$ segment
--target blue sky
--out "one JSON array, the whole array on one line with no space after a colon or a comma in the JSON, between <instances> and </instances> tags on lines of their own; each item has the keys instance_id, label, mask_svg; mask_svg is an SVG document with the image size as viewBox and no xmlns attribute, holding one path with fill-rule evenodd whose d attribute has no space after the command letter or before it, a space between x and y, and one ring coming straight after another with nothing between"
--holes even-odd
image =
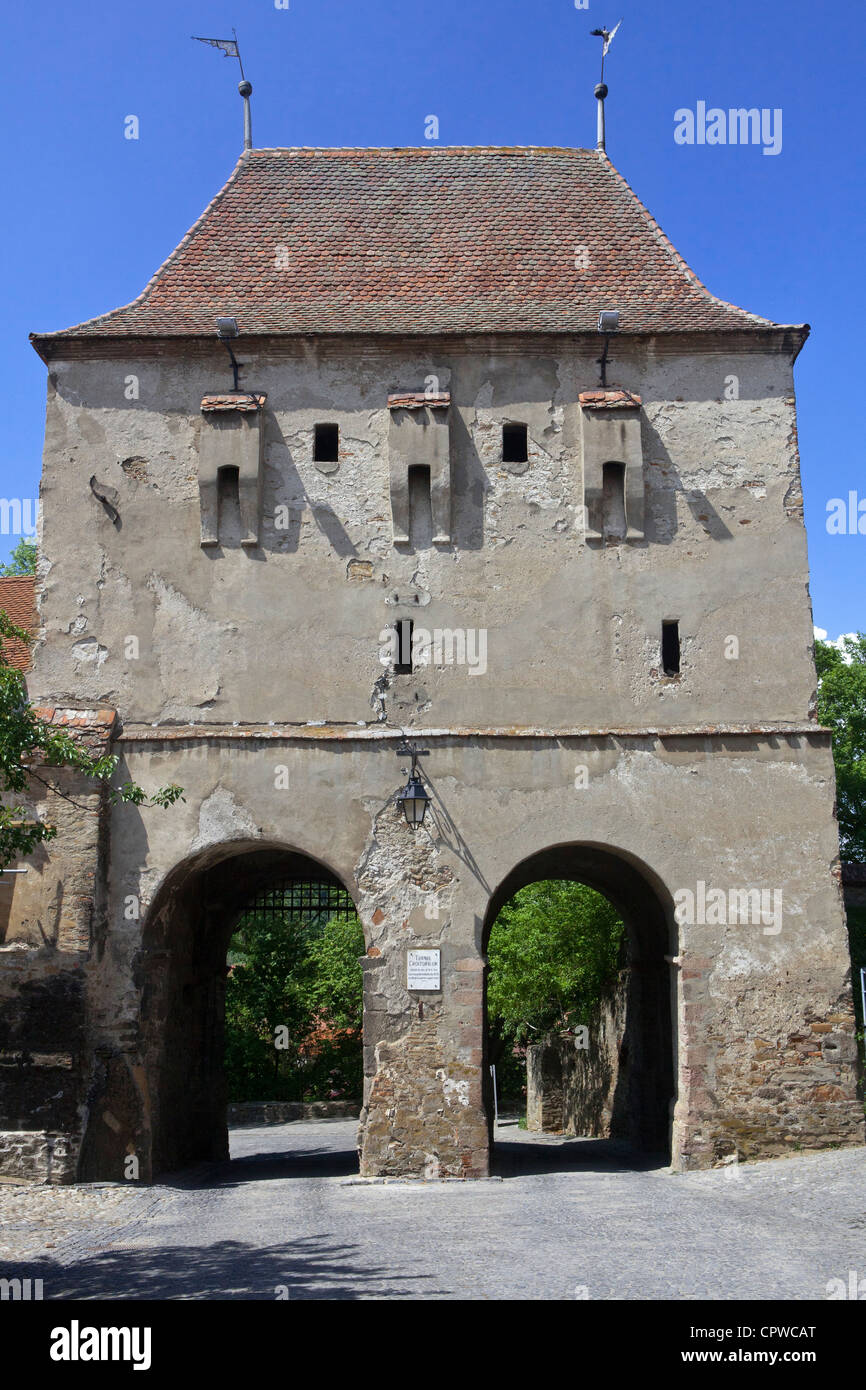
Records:
<instances>
[{"instance_id":1,"label":"blue sky","mask_svg":"<svg viewBox=\"0 0 866 1390\"><path fill-rule=\"evenodd\" d=\"M146 6L94 0L78 5L45 0L40 5L5 7L3 117L5 166L3 375L7 400L0 496L36 497L42 447L45 369L27 342L27 332L61 328L132 300L224 182L239 153L242 125L236 61L190 40L190 35L225 36L236 26L252 95L255 145L424 145L425 117L438 115L441 144L594 145L599 45L589 29L625 18L608 56L608 153L712 292L779 322L810 322L813 333L796 366L800 433L815 622L831 634L866 628L863 587L866 535L826 533L827 501L854 491L866 499L859 407L862 394L863 236L866 190L862 169L866 8L849 0L829 9L799 0L731 0L723 5L590 0L587 10L568 0L294 0L283 10L271 0L151 0ZM675 110L707 106L783 109L782 152L766 157L759 146L679 146L673 139ZM124 139L124 119L139 116L140 139ZM0 559L16 540L0 535Z\"/></svg>"}]
</instances>

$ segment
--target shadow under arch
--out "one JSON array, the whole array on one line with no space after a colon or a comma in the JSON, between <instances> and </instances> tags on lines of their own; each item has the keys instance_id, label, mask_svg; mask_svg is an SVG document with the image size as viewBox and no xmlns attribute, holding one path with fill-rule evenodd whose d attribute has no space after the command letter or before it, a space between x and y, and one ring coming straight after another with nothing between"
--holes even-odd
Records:
<instances>
[{"instance_id":1,"label":"shadow under arch","mask_svg":"<svg viewBox=\"0 0 866 1390\"><path fill-rule=\"evenodd\" d=\"M533 853L512 868L492 894L482 927L481 950L486 957L492 927L503 906L522 888L547 878L583 883L605 896L618 911L625 925L625 1021L619 1049L609 1137L622 1140L645 1152L670 1154L673 1108L676 1095L675 1017L676 1013L676 969L667 958L676 954L677 933L673 901L666 887L648 866L627 851L605 844L584 841L554 845ZM484 1076L486 1104L492 1144L493 1139L491 1082L485 1056ZM485 969L485 1048L487 1044L487 973Z\"/></svg>"},{"instance_id":2,"label":"shadow under arch","mask_svg":"<svg viewBox=\"0 0 866 1390\"><path fill-rule=\"evenodd\" d=\"M193 1162L228 1158L227 1087L224 1070L226 954L237 921L255 895L284 880L310 881L345 890L355 902L353 889L323 861L286 845L238 840L212 847L182 861L166 876L145 918L133 977L141 998L138 1045L140 1087L146 1107L141 1146L144 1151L141 1176L145 1181Z\"/></svg>"}]
</instances>

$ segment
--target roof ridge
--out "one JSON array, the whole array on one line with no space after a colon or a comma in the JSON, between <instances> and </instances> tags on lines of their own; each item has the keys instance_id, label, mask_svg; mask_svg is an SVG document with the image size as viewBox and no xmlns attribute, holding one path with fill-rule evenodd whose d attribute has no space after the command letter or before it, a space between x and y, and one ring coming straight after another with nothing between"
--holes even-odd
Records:
<instances>
[{"instance_id":1,"label":"roof ridge","mask_svg":"<svg viewBox=\"0 0 866 1390\"><path fill-rule=\"evenodd\" d=\"M526 153L543 153L593 155L595 151L586 147L538 145L445 145L441 143L426 145L382 146L284 146L260 147L244 152L252 158L276 154L366 154L418 155L493 153L497 154Z\"/></svg>"}]
</instances>

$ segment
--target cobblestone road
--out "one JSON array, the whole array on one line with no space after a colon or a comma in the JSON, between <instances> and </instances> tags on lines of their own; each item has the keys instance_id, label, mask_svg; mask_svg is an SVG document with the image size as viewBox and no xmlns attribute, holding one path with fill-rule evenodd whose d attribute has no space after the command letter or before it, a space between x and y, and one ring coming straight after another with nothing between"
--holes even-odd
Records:
<instances>
[{"instance_id":1,"label":"cobblestone road","mask_svg":"<svg viewBox=\"0 0 866 1390\"><path fill-rule=\"evenodd\" d=\"M622 1151L604 1142L539 1140L504 1125L499 1131L497 1170L503 1180L469 1184L351 1184L356 1169L353 1121L329 1121L233 1131L231 1162L197 1167L148 1189L106 1186L54 1189L0 1188L0 1277L43 1278L45 1298L324 1299L790 1299L824 1299L830 1279L866 1278L866 1149L842 1150L684 1176L653 1166L634 1169Z\"/></svg>"}]
</instances>

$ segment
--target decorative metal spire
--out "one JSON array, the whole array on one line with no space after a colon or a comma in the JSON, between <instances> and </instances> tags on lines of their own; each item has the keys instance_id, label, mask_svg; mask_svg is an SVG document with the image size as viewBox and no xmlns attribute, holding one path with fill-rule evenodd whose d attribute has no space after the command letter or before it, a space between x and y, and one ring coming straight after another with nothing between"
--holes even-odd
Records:
<instances>
[{"instance_id":1,"label":"decorative metal spire","mask_svg":"<svg viewBox=\"0 0 866 1390\"><path fill-rule=\"evenodd\" d=\"M597 135L597 149L602 152L606 152L605 135L605 122L604 101L608 93L608 88L604 81L604 61L614 37L622 22L622 18L611 31L604 27L592 30L590 34L603 38L600 80L594 90L598 106Z\"/></svg>"},{"instance_id":2,"label":"decorative metal spire","mask_svg":"<svg viewBox=\"0 0 866 1390\"><path fill-rule=\"evenodd\" d=\"M244 149L252 149L250 96L252 92L252 85L245 77L235 28L233 28L233 40L190 36L195 40L218 48L228 57L236 57L239 63L241 78L238 88L244 102Z\"/></svg>"}]
</instances>

